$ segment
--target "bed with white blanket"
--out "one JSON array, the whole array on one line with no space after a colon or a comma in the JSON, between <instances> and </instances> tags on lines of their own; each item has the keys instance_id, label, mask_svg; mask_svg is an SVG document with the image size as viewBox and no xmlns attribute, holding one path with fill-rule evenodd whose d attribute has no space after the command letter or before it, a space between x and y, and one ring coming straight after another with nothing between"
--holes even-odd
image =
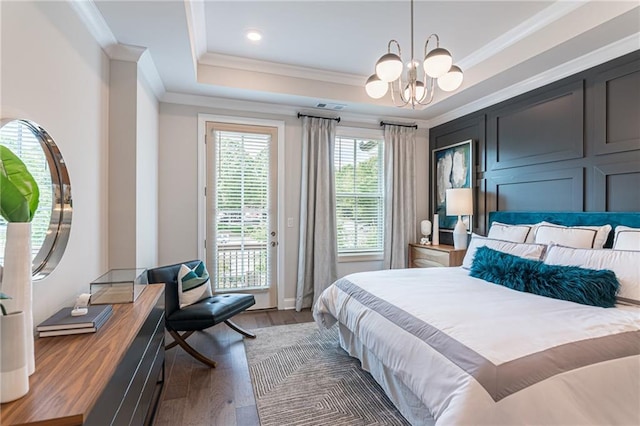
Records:
<instances>
[{"instance_id":1,"label":"bed with white blanket","mask_svg":"<svg viewBox=\"0 0 640 426\"><path fill-rule=\"evenodd\" d=\"M327 327L339 322L341 346L351 355L361 360L363 368L371 373L405 417L413 424L459 425L464 424L581 424L640 424L640 306L618 304L611 308L596 307L514 290L469 275L469 270L459 267L378 271L353 274L338 280L322 293L314 308L315 321Z\"/></svg>"}]
</instances>

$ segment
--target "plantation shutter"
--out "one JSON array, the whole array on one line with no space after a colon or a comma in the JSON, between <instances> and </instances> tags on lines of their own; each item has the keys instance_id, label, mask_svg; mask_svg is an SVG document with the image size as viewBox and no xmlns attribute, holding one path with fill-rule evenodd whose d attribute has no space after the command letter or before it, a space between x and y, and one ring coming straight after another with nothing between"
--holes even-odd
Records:
<instances>
[{"instance_id":1,"label":"plantation shutter","mask_svg":"<svg viewBox=\"0 0 640 426\"><path fill-rule=\"evenodd\" d=\"M263 287L269 286L268 278L267 243L269 204L269 150L271 139L271 134L216 130L214 134L215 148L215 187L216 249L218 253L216 257L216 289Z\"/></svg>"}]
</instances>

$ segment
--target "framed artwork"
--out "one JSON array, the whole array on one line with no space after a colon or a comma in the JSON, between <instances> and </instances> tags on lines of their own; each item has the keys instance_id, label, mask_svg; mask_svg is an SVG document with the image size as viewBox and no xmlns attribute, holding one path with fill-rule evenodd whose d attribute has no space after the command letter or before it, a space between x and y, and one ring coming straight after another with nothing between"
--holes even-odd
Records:
<instances>
[{"instance_id":1,"label":"framed artwork","mask_svg":"<svg viewBox=\"0 0 640 426\"><path fill-rule=\"evenodd\" d=\"M473 140L468 140L442 148L434 149L432 154L433 186L433 198L434 214L438 214L438 219L440 231L447 232L453 232L457 220L457 216L446 216L446 190L452 188L472 188L473 154ZM462 219L470 233L472 229L471 216L463 216Z\"/></svg>"}]
</instances>

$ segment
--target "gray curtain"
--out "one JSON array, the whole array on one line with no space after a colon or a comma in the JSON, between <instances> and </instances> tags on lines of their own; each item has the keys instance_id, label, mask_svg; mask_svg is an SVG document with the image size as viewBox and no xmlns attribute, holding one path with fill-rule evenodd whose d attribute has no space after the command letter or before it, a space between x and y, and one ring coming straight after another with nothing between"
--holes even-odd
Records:
<instances>
[{"instance_id":1,"label":"gray curtain","mask_svg":"<svg viewBox=\"0 0 640 426\"><path fill-rule=\"evenodd\" d=\"M311 117L303 117L302 145L303 143L300 216L300 233L296 301L296 311L312 306L322 291L335 281L337 276L337 250L334 171L335 129L337 121Z\"/></svg>"},{"instance_id":2,"label":"gray curtain","mask_svg":"<svg viewBox=\"0 0 640 426\"><path fill-rule=\"evenodd\" d=\"M384 132L385 145L384 154L385 200L384 267L387 269L406 268L408 259L408 243L414 242L416 235L415 169L415 141L416 129L407 127L391 125L385 125Z\"/></svg>"}]
</instances>

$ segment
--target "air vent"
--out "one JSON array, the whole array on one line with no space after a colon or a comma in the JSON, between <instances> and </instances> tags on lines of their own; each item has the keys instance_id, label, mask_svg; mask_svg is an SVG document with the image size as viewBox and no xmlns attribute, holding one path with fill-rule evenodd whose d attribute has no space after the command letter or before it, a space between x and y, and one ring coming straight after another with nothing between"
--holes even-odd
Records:
<instances>
[{"instance_id":1,"label":"air vent","mask_svg":"<svg viewBox=\"0 0 640 426\"><path fill-rule=\"evenodd\" d=\"M342 110L346 108L346 104L340 104L322 103L318 103L316 106L317 108L334 110L338 111Z\"/></svg>"}]
</instances>

